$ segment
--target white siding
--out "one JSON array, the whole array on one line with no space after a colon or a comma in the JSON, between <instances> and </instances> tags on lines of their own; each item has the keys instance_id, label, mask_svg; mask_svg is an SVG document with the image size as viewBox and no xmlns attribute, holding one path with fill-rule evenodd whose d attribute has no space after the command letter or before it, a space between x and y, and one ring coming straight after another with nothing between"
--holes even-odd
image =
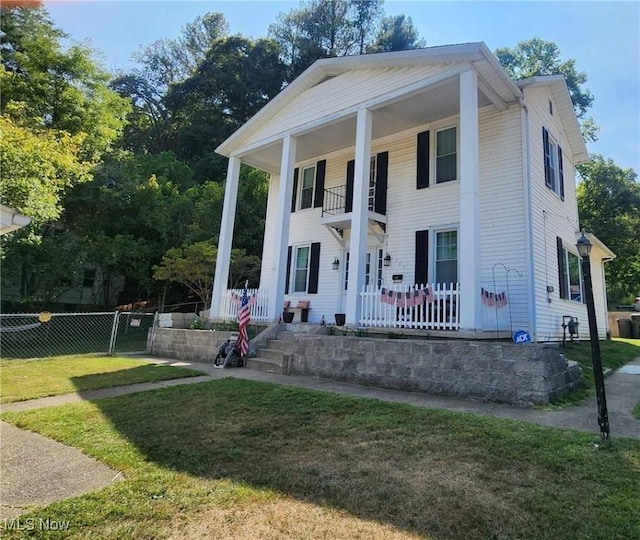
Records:
<instances>
[{"instance_id":1,"label":"white siding","mask_svg":"<svg viewBox=\"0 0 640 540\"><path fill-rule=\"evenodd\" d=\"M565 134L554 104L554 115L549 113L549 101L553 96L547 87L525 89L525 100L529 109L529 127L532 198L533 259L535 264L535 296L537 307L537 338L542 341L562 339L563 330L561 326L563 314L579 318L581 336L588 337L588 326L586 306L578 302L561 299L559 295L559 274L556 244L556 237L562 238L564 247L577 255L576 234L579 230L575 181L575 169L569 143ZM543 125L563 149L563 160L565 201L561 200L558 196L545 186L542 135ZM606 336L606 324L602 277L598 262L593 263L593 281L600 337ZM547 286L553 287L553 293L547 294Z\"/></svg>"},{"instance_id":2,"label":"white siding","mask_svg":"<svg viewBox=\"0 0 640 540\"><path fill-rule=\"evenodd\" d=\"M256 142L329 116L368 100L421 80L444 70L447 66L431 65L433 66L390 69L363 69L345 73L327 80L307 90L293 100L286 108L260 127L249 134L242 145L250 145Z\"/></svg>"},{"instance_id":3,"label":"white siding","mask_svg":"<svg viewBox=\"0 0 640 540\"><path fill-rule=\"evenodd\" d=\"M480 206L482 283L485 288L493 291L494 264L501 263L522 273L522 278L514 272L509 274L509 306L513 319L511 323L514 329L529 329L526 285L527 281L524 194L520 137L520 114L518 106L501 113L490 106L480 111ZM416 189L416 137L418 132L457 124L455 117L431 126L427 125L373 142L372 154L389 151L387 206L387 237L382 249L392 257L392 266L383 268L383 278L388 287L394 288L390 278L394 274L403 274L403 284L414 283L415 234L417 230L459 227L459 181L449 182L423 189ZM290 300L311 299L310 322L318 322L323 314L328 322L333 320L333 313L339 310L344 275L343 261L344 249L320 222L321 208L293 212L291 218L290 245L314 242L322 242L319 278L319 295L299 294L286 296ZM325 188L346 184L347 161L354 158L354 148L316 158L327 160ZM276 198L277 178L275 176L270 189L262 280L264 285L273 270L270 263L272 230L271 205ZM499 265L495 271L495 292L506 292L506 273ZM341 262L341 270L333 271L330 264L336 256ZM369 247L378 247L379 241L370 234ZM348 250L349 231L345 230L345 245ZM459 264L464 264L464 254L459 253ZM297 163L301 168L313 162ZM430 254L430 265L435 257Z\"/></svg>"},{"instance_id":4,"label":"white siding","mask_svg":"<svg viewBox=\"0 0 640 540\"><path fill-rule=\"evenodd\" d=\"M520 107L514 106L501 113L492 108L482 109L480 113L480 213L481 279L483 288L497 293L508 292L508 304L499 315L507 321L510 313L512 319L509 325L514 331L520 329L531 331L532 327L528 318L529 297L527 285L528 281L526 223L525 196L521 135Z\"/></svg>"}]
</instances>

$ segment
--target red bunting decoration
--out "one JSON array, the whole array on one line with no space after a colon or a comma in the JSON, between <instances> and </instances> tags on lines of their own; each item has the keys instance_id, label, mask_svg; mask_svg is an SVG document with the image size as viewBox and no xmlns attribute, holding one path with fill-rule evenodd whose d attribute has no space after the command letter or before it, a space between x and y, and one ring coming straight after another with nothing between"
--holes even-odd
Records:
<instances>
[{"instance_id":1,"label":"red bunting decoration","mask_svg":"<svg viewBox=\"0 0 640 540\"><path fill-rule=\"evenodd\" d=\"M411 307L418 306L424 303L432 303L434 300L433 289L429 286L424 288L409 290L411 291L395 291L385 288L381 288L379 300L383 303L397 307Z\"/></svg>"}]
</instances>

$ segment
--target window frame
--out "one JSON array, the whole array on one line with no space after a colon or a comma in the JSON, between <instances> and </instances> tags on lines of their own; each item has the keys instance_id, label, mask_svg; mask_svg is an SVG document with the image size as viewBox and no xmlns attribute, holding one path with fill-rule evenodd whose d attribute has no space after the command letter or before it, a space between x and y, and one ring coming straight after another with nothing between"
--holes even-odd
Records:
<instances>
[{"instance_id":1,"label":"window frame","mask_svg":"<svg viewBox=\"0 0 640 540\"><path fill-rule=\"evenodd\" d=\"M433 283L449 284L453 281L440 281L438 274L438 263L441 262L451 261L454 259L448 259L440 261L438 258L438 236L441 234L455 232L456 236L456 278L453 282L454 284L459 283L460 271L460 260L459 237L459 231L457 226L450 226L433 229L432 232L430 246L431 253L429 259L432 261L431 266L431 274Z\"/></svg>"},{"instance_id":2,"label":"window frame","mask_svg":"<svg viewBox=\"0 0 640 540\"><path fill-rule=\"evenodd\" d=\"M547 134L548 154L543 142L543 147L544 163L546 163L549 158L549 165L551 172L550 177L551 185L546 184L546 168L545 171L545 186L558 197L563 200L564 197L561 176L560 164L562 158L562 162L564 165L564 158L561 157L562 149L558 141L546 127L545 128Z\"/></svg>"},{"instance_id":3,"label":"window frame","mask_svg":"<svg viewBox=\"0 0 640 540\"><path fill-rule=\"evenodd\" d=\"M311 244L299 244L293 246L291 270L291 294L298 294L300 293L305 294L308 292L310 271L311 267ZM298 251L302 249L307 249L306 268L298 268ZM303 270L306 272L304 290L297 290L297 276L298 270Z\"/></svg>"},{"instance_id":4,"label":"window frame","mask_svg":"<svg viewBox=\"0 0 640 540\"><path fill-rule=\"evenodd\" d=\"M584 304L586 300L584 293L584 280L580 258L578 255L563 247L563 255L562 259L563 263L563 267L561 270L563 273L566 290L561 291L561 298L568 301ZM575 258L575 262L578 270L577 283L572 281L572 277L570 257ZM579 293L575 294L571 289L576 286L579 287Z\"/></svg>"},{"instance_id":5,"label":"window frame","mask_svg":"<svg viewBox=\"0 0 640 540\"><path fill-rule=\"evenodd\" d=\"M82 288L89 288L93 289L96 281L97 275L96 269L87 268L83 269Z\"/></svg>"},{"instance_id":6,"label":"window frame","mask_svg":"<svg viewBox=\"0 0 640 540\"><path fill-rule=\"evenodd\" d=\"M459 181L459 176L460 166L459 162L460 150L459 146L460 142L459 133L459 127L457 122L453 124L444 125L441 127L436 127L432 129L434 134L431 151L433 157L432 161L433 165L433 185L435 186L452 182ZM438 158L450 156L451 152L442 156L438 156L438 135L448 130L455 130L455 161L456 173L455 178L444 180L439 180L438 175Z\"/></svg>"},{"instance_id":7,"label":"window frame","mask_svg":"<svg viewBox=\"0 0 640 540\"><path fill-rule=\"evenodd\" d=\"M300 173L298 191L298 205L297 210L301 211L314 208L314 199L315 187L317 179L317 164L316 163L309 165L300 167ZM305 172L313 168L313 178L310 187L304 188L305 177ZM304 199L303 194L306 190L310 190L310 195L309 206L303 206Z\"/></svg>"}]
</instances>

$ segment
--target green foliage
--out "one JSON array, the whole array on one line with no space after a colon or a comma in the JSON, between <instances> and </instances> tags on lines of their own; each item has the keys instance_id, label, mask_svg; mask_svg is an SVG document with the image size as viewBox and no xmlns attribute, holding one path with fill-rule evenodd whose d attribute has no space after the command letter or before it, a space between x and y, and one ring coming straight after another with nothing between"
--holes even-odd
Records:
<instances>
[{"instance_id":1,"label":"green foliage","mask_svg":"<svg viewBox=\"0 0 640 540\"><path fill-rule=\"evenodd\" d=\"M65 131L72 135L83 134L81 151L83 160L95 162L119 134L122 128L128 107L127 102L107 87L109 75L101 69L92 57L92 52L84 46L74 44L65 51L59 42L67 35L54 27L43 8L37 7L3 7L1 15L0 24L3 34L0 45L2 52L0 111L4 112L10 103L25 103L29 117L34 118L34 127L45 127Z\"/></svg>"},{"instance_id":2,"label":"green foliage","mask_svg":"<svg viewBox=\"0 0 640 540\"><path fill-rule=\"evenodd\" d=\"M621 169L610 159L606 160L601 156L595 155L591 161L578 167L581 179L577 189L578 204L581 226L593 233L601 240L616 254L616 259L605 264L608 298L611 305L622 304L631 304L640 291L640 185L637 181L637 174L631 169Z\"/></svg>"},{"instance_id":3,"label":"green foliage","mask_svg":"<svg viewBox=\"0 0 640 540\"><path fill-rule=\"evenodd\" d=\"M518 80L536 76L555 75L560 74L564 75L572 102L577 116L581 122L583 136L586 141L596 141L599 129L593 118L587 118L586 114L593 102L593 96L584 86L587 81L586 73L577 70L573 59L562 61L560 50L555 43L536 38L519 42L512 50L506 47L497 49L493 52L505 70L514 80Z\"/></svg>"},{"instance_id":4,"label":"green foliage","mask_svg":"<svg viewBox=\"0 0 640 540\"><path fill-rule=\"evenodd\" d=\"M210 304L217 250L215 246L209 242L196 242L196 243L178 248L169 249L163 257L160 265L154 266L153 271L153 279L160 281L176 282L186 287L202 301L207 310Z\"/></svg>"},{"instance_id":5,"label":"green foliage","mask_svg":"<svg viewBox=\"0 0 640 540\"><path fill-rule=\"evenodd\" d=\"M383 17L374 43L369 47L368 52L387 52L407 50L421 48L426 46L426 42L420 38L417 30L413 24L411 17L403 15Z\"/></svg>"},{"instance_id":6,"label":"green foliage","mask_svg":"<svg viewBox=\"0 0 640 540\"><path fill-rule=\"evenodd\" d=\"M593 102L593 97L588 90L581 88L587 81L587 73L576 71L575 60L571 59L563 62L560 57L560 50L555 43L536 38L519 42L513 49L506 48L499 48L494 53L507 73L516 80L537 76L561 74L565 76L573 104L579 118L583 118Z\"/></svg>"},{"instance_id":7,"label":"green foliage","mask_svg":"<svg viewBox=\"0 0 640 540\"><path fill-rule=\"evenodd\" d=\"M2 134L0 141L0 165L2 172L2 183L0 187L0 202L7 205L32 218L33 227L58 219L62 211L61 200L63 194L69 187L90 179L90 165L80 158L80 149L83 139L82 135L72 135L67 132L59 130L27 127L3 114L0 118L0 130ZM10 105L6 110L11 111L16 110Z\"/></svg>"}]
</instances>

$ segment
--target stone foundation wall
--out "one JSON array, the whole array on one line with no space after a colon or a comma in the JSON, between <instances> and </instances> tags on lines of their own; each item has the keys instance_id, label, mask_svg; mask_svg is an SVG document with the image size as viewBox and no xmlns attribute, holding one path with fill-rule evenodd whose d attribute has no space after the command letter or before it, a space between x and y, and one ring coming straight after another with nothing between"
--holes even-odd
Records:
<instances>
[{"instance_id":1,"label":"stone foundation wall","mask_svg":"<svg viewBox=\"0 0 640 540\"><path fill-rule=\"evenodd\" d=\"M152 355L194 362L210 362L215 358L219 346L229 339L231 332L226 331L197 330L169 328L157 328L154 333L150 351Z\"/></svg>"},{"instance_id":2,"label":"stone foundation wall","mask_svg":"<svg viewBox=\"0 0 640 540\"><path fill-rule=\"evenodd\" d=\"M567 393L580 384L583 370L574 362L567 362L557 345L494 343L451 341L424 341L325 336L300 337L291 358L290 371L291 375L310 375L353 383L394 389L420 391L437 394L472 397L521 405L544 404Z\"/></svg>"}]
</instances>

